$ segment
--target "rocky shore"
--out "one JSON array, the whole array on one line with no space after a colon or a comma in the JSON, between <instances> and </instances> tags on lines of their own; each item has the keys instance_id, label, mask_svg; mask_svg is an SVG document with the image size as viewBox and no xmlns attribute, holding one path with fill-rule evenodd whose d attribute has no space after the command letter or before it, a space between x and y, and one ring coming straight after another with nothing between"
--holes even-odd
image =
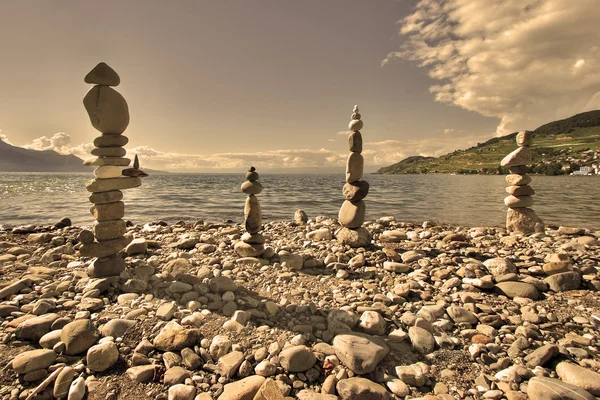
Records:
<instances>
[{"instance_id":1,"label":"rocky shore","mask_svg":"<svg viewBox=\"0 0 600 400\"><path fill-rule=\"evenodd\" d=\"M593 399L600 394L600 276L600 232L577 228L547 226L545 232L529 236L509 235L504 229L404 223L386 217L364 223L373 238L370 246L354 249L333 239L340 226L336 220L318 216L310 219L298 211L295 220L263 223L264 253L258 258L240 256L233 250L245 231L242 225L231 223L128 224L126 236L134 239L121 253L128 267L117 277L91 278L87 270L94 259L81 256L82 239L90 232L65 220L55 226L31 226L0 230L0 399L168 399L172 400L393 399Z\"/></svg>"}]
</instances>

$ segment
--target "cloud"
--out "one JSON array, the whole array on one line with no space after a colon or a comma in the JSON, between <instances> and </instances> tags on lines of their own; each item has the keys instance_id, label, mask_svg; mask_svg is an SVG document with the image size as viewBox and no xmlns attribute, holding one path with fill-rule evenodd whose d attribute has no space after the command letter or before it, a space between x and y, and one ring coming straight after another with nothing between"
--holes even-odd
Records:
<instances>
[{"instance_id":1,"label":"cloud","mask_svg":"<svg viewBox=\"0 0 600 400\"><path fill-rule=\"evenodd\" d=\"M89 158L90 151L95 147L90 143L84 144L80 144L76 146L71 145L72 140L70 135L64 132L59 132L50 137L44 136L35 139L30 143L24 145L21 147L28 149L42 151L51 150L63 155L72 154L82 158Z\"/></svg>"},{"instance_id":2,"label":"cloud","mask_svg":"<svg viewBox=\"0 0 600 400\"><path fill-rule=\"evenodd\" d=\"M8 138L5 134L0 133L0 141L4 142L8 144L12 144L11 143ZM1 129L0 131L1 133Z\"/></svg>"},{"instance_id":3,"label":"cloud","mask_svg":"<svg viewBox=\"0 0 600 400\"><path fill-rule=\"evenodd\" d=\"M486 0L421 0L416 6L414 12L400 21L400 34L407 39L399 50L391 53L381 62L383 66L395 59L411 60L428 71L429 76L440 83L429 87L436 101L452 104L485 116L501 118L496 133L504 134L523 129L532 129L544 123L598 107L597 99L600 94L600 39L597 26L600 15L596 0L505 0L493 2Z\"/></svg>"}]
</instances>

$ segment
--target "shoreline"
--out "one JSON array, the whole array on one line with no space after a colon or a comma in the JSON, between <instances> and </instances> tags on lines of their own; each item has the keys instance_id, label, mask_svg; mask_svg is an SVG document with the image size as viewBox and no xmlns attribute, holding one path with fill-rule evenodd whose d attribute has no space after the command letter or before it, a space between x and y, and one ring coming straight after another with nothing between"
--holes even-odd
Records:
<instances>
[{"instance_id":1,"label":"shoreline","mask_svg":"<svg viewBox=\"0 0 600 400\"><path fill-rule=\"evenodd\" d=\"M600 375L587 386L576 379L581 374L596 374L600 369L600 244L600 230L562 227L526 237L505 234L504 228L405 223L386 216L365 224L374 236L372 246L357 249L341 246L332 237L339 226L333 218L317 217L304 224L282 220L264 221L263 228L267 251L263 259L238 256L233 250L244 229L235 223L191 223L128 227L127 234L136 238L123 254L128 266L118 278L88 279L86 270L92 259L78 255L80 227L47 228L27 233L0 232L0 362L6 365L25 350L49 348L56 358L34 370L19 375L9 367L0 372L0 398L4 400L37 386L63 363L73 369L72 380L80 375L89 398L238 399L243 390L265 393L273 389L290 399L351 399L364 390L377 399L434 396L438 399L484 398L543 399L547 385L571 384L585 391L599 390ZM95 339L77 354L67 354L69 321L89 321L87 334ZM117 354L116 361L107 366L110 357L98 357L94 354ZM54 381L44 392L53 391Z\"/></svg>"}]
</instances>

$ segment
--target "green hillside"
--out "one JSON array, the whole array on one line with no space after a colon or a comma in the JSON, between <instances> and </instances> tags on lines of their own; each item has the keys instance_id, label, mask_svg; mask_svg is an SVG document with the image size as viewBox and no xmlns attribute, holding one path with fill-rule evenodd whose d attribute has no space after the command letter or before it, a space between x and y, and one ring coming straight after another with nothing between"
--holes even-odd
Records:
<instances>
[{"instance_id":1,"label":"green hillside","mask_svg":"<svg viewBox=\"0 0 600 400\"><path fill-rule=\"evenodd\" d=\"M541 126L533 131L534 137L532 150L533 156L532 173L551 175L564 174L583 166L589 166L592 162L599 163L597 158L600 151L600 110L578 114L566 119L552 122ZM500 160L517 147L514 140L516 132L505 136L494 138L465 150L458 150L437 158L415 156L409 157L395 164L380 169L377 173L394 174L434 173L485 174L504 174L508 171L499 167Z\"/></svg>"}]
</instances>

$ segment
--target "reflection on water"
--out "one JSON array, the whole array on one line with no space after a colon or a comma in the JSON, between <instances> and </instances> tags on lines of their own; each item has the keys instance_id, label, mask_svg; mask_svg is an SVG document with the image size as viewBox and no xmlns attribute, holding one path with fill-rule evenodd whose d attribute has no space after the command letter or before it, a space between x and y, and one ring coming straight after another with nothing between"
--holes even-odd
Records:
<instances>
[{"instance_id":1,"label":"reflection on water","mask_svg":"<svg viewBox=\"0 0 600 400\"><path fill-rule=\"evenodd\" d=\"M503 226L506 209L503 204L505 182L503 176L443 175L367 175L363 178L372 185L367 199L367 219L392 215L403 221L420 222L427 220L470 226ZM245 196L239 189L245 174L176 174L151 176L143 180L142 187L125 191L126 217L136 223L144 223L155 220L177 221L182 219L187 221L204 220L215 221L229 219L242 221ZM92 223L85 185L92 174L30 174L0 173L0 224L49 223L68 215L75 224L87 225ZM303 208L310 216L323 215L335 217L343 201L341 190L344 183L344 175L301 175L261 174L261 181L265 189L259 196L265 219L290 219L296 209ZM536 191L534 209L546 223L587 227L600 230L600 177L557 177L535 176L532 185Z\"/></svg>"}]
</instances>

